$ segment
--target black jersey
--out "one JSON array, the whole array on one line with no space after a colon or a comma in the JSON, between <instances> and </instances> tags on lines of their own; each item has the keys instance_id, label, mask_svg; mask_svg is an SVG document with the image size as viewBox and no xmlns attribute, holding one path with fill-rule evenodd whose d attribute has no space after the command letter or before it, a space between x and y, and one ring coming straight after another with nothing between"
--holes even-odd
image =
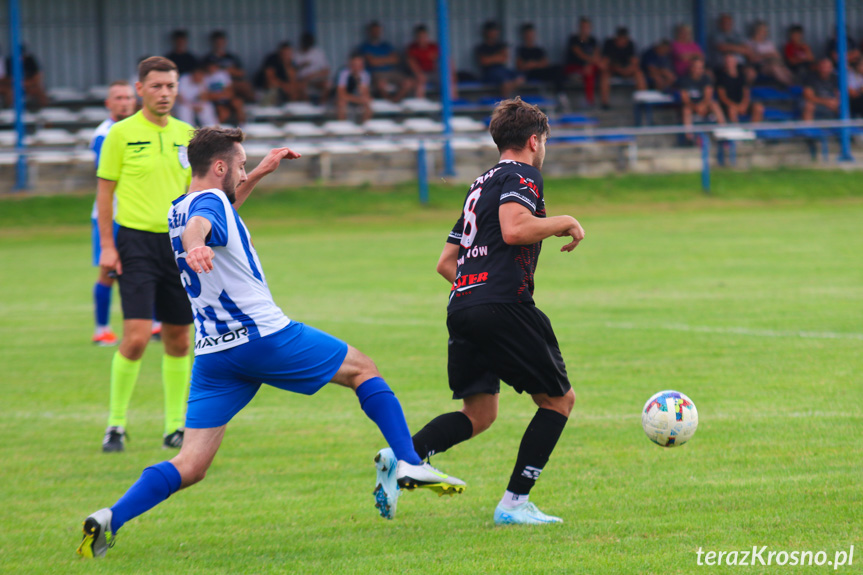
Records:
<instances>
[{"instance_id":1,"label":"black jersey","mask_svg":"<svg viewBox=\"0 0 863 575\"><path fill-rule=\"evenodd\" d=\"M509 202L516 202L526 207L537 217L546 217L542 179L540 171L530 165L509 160L505 160L474 181L466 197L463 212L446 241L459 246L457 276L451 290L448 312L480 304L493 303L533 303L534 275L541 248L541 242L528 245L508 245L503 240L499 217L499 205Z\"/></svg>"}]
</instances>

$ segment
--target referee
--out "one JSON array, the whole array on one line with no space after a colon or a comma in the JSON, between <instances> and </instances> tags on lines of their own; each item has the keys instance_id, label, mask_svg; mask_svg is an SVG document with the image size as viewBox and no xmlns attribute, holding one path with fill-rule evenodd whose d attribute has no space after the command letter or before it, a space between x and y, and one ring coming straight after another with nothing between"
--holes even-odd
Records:
<instances>
[{"instance_id":1,"label":"referee","mask_svg":"<svg viewBox=\"0 0 863 575\"><path fill-rule=\"evenodd\" d=\"M170 60L162 57L150 57L140 63L135 88L142 101L142 110L113 126L104 142L98 169L97 209L101 249L100 268L118 277L124 319L122 340L112 362L109 421L103 442L103 452L124 451L128 406L140 371L141 359L151 335L153 316L162 323L162 339L165 349L162 364L165 409L164 448L182 447L184 411L190 376L189 327L193 320L190 305L178 275L168 234L166 215L173 200L185 194L191 178L187 149L193 127L169 116L177 96L178 82L177 66ZM112 227L114 194L117 198L116 221L119 227L115 239Z\"/></svg>"}]
</instances>

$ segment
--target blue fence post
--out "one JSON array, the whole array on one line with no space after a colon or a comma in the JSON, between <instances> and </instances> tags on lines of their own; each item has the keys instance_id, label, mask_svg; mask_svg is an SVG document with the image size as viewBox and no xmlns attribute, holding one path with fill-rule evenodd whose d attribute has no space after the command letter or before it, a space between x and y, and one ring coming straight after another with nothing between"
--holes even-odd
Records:
<instances>
[{"instance_id":1,"label":"blue fence post","mask_svg":"<svg viewBox=\"0 0 863 575\"><path fill-rule=\"evenodd\" d=\"M694 38L697 43L705 54L707 53L707 13L706 0L693 0L693 24Z\"/></svg>"},{"instance_id":2,"label":"blue fence post","mask_svg":"<svg viewBox=\"0 0 863 575\"><path fill-rule=\"evenodd\" d=\"M14 188L17 191L26 190L28 186L28 180L26 146L26 129L24 121L25 105L23 83L23 69L20 30L20 8L18 0L8 0L11 49L12 70L13 80L12 84L15 114L15 129L17 133L17 139L16 152L18 156L16 164L16 180Z\"/></svg>"},{"instance_id":3,"label":"blue fence post","mask_svg":"<svg viewBox=\"0 0 863 575\"><path fill-rule=\"evenodd\" d=\"M429 186L428 179L427 158L424 141L420 140L417 152L417 165L418 187L419 199L420 203L424 205L428 203L429 199Z\"/></svg>"},{"instance_id":4,"label":"blue fence post","mask_svg":"<svg viewBox=\"0 0 863 575\"><path fill-rule=\"evenodd\" d=\"M844 122L850 118L849 109L848 79L847 52L846 17L845 0L835 0L836 18L836 35L837 41L839 86L840 98L840 117ZM850 151L850 129L844 125L840 130L840 153L839 158L840 163L854 161Z\"/></svg>"},{"instance_id":5,"label":"blue fence post","mask_svg":"<svg viewBox=\"0 0 863 575\"><path fill-rule=\"evenodd\" d=\"M451 66L449 34L448 0L437 0L437 17L438 35L440 84L442 111L442 121L446 138L443 143L444 175L449 176L455 175L455 162L451 142L452 129L451 122L452 112L451 85Z\"/></svg>"},{"instance_id":6,"label":"blue fence post","mask_svg":"<svg viewBox=\"0 0 863 575\"><path fill-rule=\"evenodd\" d=\"M702 181L702 189L705 194L710 194L710 141L709 134L705 132L700 135L701 140L702 162L702 173L701 177Z\"/></svg>"},{"instance_id":7,"label":"blue fence post","mask_svg":"<svg viewBox=\"0 0 863 575\"><path fill-rule=\"evenodd\" d=\"M316 36L316 0L303 0L302 8L303 26L303 31Z\"/></svg>"}]
</instances>

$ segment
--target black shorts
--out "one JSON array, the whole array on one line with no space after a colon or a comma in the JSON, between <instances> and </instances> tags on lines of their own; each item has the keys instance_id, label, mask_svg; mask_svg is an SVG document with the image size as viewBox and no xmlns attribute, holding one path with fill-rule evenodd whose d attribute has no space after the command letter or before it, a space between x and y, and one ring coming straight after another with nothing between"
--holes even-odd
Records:
<instances>
[{"instance_id":1,"label":"black shorts","mask_svg":"<svg viewBox=\"0 0 863 575\"><path fill-rule=\"evenodd\" d=\"M178 271L168 233L153 233L120 226L116 235L116 244L123 270L118 280L124 319L153 319L155 314L155 319L169 324L188 325L193 322L192 309Z\"/></svg>"},{"instance_id":2,"label":"black shorts","mask_svg":"<svg viewBox=\"0 0 863 575\"><path fill-rule=\"evenodd\" d=\"M482 304L455 311L446 318L449 332L448 353L448 371L450 388L453 392L453 399L461 399L481 393L494 394L499 393L501 379L520 393L536 394L543 393L553 397L564 396L571 388L563 359L549 318L532 304Z\"/></svg>"}]
</instances>

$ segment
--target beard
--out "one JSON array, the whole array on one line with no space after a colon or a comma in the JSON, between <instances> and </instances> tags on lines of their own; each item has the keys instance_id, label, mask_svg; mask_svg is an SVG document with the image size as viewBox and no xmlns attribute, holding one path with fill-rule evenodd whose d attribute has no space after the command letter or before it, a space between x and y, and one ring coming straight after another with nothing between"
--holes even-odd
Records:
<instances>
[{"instance_id":1,"label":"beard","mask_svg":"<svg viewBox=\"0 0 863 575\"><path fill-rule=\"evenodd\" d=\"M223 177L221 184L221 188L231 203L235 203L236 199L236 182L232 181L231 170L229 170L227 174Z\"/></svg>"}]
</instances>

